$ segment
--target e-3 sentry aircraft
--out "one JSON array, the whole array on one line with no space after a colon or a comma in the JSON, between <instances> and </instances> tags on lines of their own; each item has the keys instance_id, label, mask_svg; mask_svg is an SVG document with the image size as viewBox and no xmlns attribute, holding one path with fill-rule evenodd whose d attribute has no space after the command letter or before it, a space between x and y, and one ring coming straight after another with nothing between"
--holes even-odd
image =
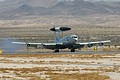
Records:
<instances>
[{"instance_id":1,"label":"e-3 sentry aircraft","mask_svg":"<svg viewBox=\"0 0 120 80\"><path fill-rule=\"evenodd\" d=\"M60 49L66 49L66 48L70 49L71 52L75 52L75 49L79 49L84 47L86 45L89 47L91 47L95 45L95 44L104 45L104 43L106 43L110 42L110 40L102 41L88 42L78 42L78 36L76 35L69 35L62 38L60 38L60 32L71 30L71 28L67 27L54 27L49 30L54 31L54 42L52 43L38 43L24 42L13 42L11 43L18 44L23 44L28 46L26 47L37 47L41 45L43 48L50 49L54 50L55 52L59 52Z\"/></svg>"}]
</instances>

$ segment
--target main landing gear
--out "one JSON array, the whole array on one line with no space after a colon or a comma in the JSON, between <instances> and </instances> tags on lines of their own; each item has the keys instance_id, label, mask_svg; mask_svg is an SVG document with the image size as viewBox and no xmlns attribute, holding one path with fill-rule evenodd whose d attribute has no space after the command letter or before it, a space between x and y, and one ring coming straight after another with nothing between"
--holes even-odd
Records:
<instances>
[{"instance_id":1,"label":"main landing gear","mask_svg":"<svg viewBox=\"0 0 120 80\"><path fill-rule=\"evenodd\" d=\"M71 52L75 52L75 49L71 49Z\"/></svg>"},{"instance_id":2,"label":"main landing gear","mask_svg":"<svg viewBox=\"0 0 120 80\"><path fill-rule=\"evenodd\" d=\"M59 53L59 49L58 49L54 51L56 52L54 53Z\"/></svg>"},{"instance_id":3,"label":"main landing gear","mask_svg":"<svg viewBox=\"0 0 120 80\"><path fill-rule=\"evenodd\" d=\"M59 49L57 49L53 52L58 53L59 53ZM75 49L71 49L71 52L75 52Z\"/></svg>"}]
</instances>

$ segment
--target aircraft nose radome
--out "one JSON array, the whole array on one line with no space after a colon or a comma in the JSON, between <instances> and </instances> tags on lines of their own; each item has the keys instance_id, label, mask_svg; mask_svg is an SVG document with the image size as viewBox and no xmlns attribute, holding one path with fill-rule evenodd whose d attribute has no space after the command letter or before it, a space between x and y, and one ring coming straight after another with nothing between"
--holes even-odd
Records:
<instances>
[{"instance_id":1,"label":"aircraft nose radome","mask_svg":"<svg viewBox=\"0 0 120 80\"><path fill-rule=\"evenodd\" d=\"M76 41L78 41L78 39L77 35L72 35L72 38Z\"/></svg>"},{"instance_id":2,"label":"aircraft nose radome","mask_svg":"<svg viewBox=\"0 0 120 80\"><path fill-rule=\"evenodd\" d=\"M78 41L78 38L74 38L75 41Z\"/></svg>"}]
</instances>

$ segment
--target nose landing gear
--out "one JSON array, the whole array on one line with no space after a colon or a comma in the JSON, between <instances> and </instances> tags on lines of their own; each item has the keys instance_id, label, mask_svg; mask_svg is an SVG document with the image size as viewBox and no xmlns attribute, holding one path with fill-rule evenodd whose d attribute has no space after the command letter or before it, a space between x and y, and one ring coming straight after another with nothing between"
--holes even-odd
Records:
<instances>
[{"instance_id":1,"label":"nose landing gear","mask_svg":"<svg viewBox=\"0 0 120 80\"><path fill-rule=\"evenodd\" d=\"M75 49L71 49L71 52L75 52Z\"/></svg>"},{"instance_id":2,"label":"nose landing gear","mask_svg":"<svg viewBox=\"0 0 120 80\"><path fill-rule=\"evenodd\" d=\"M58 53L59 53L59 49L57 49L53 52Z\"/></svg>"}]
</instances>

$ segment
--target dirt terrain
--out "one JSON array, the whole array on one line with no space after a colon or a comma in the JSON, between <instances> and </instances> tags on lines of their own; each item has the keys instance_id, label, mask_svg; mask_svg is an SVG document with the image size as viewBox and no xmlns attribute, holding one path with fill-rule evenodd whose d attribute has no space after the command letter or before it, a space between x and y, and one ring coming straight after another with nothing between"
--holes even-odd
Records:
<instances>
[{"instance_id":1,"label":"dirt terrain","mask_svg":"<svg viewBox=\"0 0 120 80\"><path fill-rule=\"evenodd\" d=\"M37 54L6 54L0 55L0 80L38 80L89 80L120 80L120 54L114 54L116 53L110 54L104 54L106 53L100 54L80 54L80 51L79 54L62 54L64 53L58 54Z\"/></svg>"},{"instance_id":2,"label":"dirt terrain","mask_svg":"<svg viewBox=\"0 0 120 80\"><path fill-rule=\"evenodd\" d=\"M119 55L120 49L120 9L119 2L110 2L103 3L105 2L99 3L100 2L93 3L95 2L89 2L81 0L74 0L78 2L68 2L69 0L58 0L59 1L53 0L1 0L0 5L0 51L3 50L3 54L0 54L0 80L120 80L120 53ZM104 40L111 40L111 43L105 44L105 47L99 47L98 45L98 50L94 51L94 47L90 48L82 48L80 52L80 50L76 50L75 54L70 53L68 50L60 50L60 54L53 53L53 51L44 49L26 48L26 45L22 46L17 46L10 43L14 41L33 42L53 42L54 36L54 32L50 31L50 28L55 27L63 27L67 26L71 28L72 31L64 32L64 34L60 34L60 37L73 34L77 35L79 38L79 42L97 41Z\"/></svg>"}]
</instances>

